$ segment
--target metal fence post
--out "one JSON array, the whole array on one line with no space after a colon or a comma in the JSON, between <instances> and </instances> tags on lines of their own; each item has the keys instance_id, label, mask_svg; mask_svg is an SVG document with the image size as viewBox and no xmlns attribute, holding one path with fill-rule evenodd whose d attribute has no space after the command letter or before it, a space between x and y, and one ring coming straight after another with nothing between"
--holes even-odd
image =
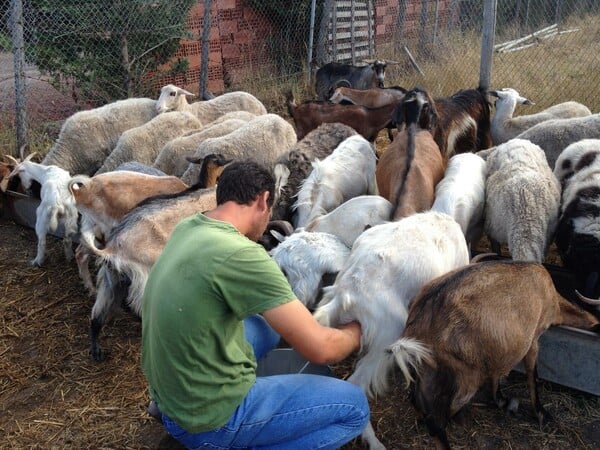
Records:
<instances>
[{"instance_id":1,"label":"metal fence post","mask_svg":"<svg viewBox=\"0 0 600 450\"><path fill-rule=\"evenodd\" d=\"M209 48L210 44L209 40L211 27L211 14L212 0L205 0L205 7L203 19L203 27L201 37L201 62L199 86L199 90L200 98L204 99L207 98L208 69L209 65Z\"/></svg>"},{"instance_id":2,"label":"metal fence post","mask_svg":"<svg viewBox=\"0 0 600 450\"><path fill-rule=\"evenodd\" d=\"M486 89L490 86L492 66L492 62L494 47L494 42L496 23L497 0L486 0L484 4L483 20L482 41L481 54L479 87Z\"/></svg>"},{"instance_id":3,"label":"metal fence post","mask_svg":"<svg viewBox=\"0 0 600 450\"><path fill-rule=\"evenodd\" d=\"M23 9L22 0L12 0L12 12L11 16L12 36L12 46L14 66L15 100L15 114L17 141L18 156L23 157L23 153L29 144L28 139L28 134L26 104L25 64L25 53L23 31Z\"/></svg>"}]
</instances>

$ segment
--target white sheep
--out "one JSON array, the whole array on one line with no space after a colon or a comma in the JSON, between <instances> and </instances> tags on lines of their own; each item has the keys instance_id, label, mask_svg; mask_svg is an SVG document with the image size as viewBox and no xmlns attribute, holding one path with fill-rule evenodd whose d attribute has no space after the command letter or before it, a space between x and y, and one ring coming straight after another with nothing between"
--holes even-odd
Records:
<instances>
[{"instance_id":1,"label":"white sheep","mask_svg":"<svg viewBox=\"0 0 600 450\"><path fill-rule=\"evenodd\" d=\"M485 231L492 244L492 249L498 253L500 244L507 243L513 260L542 262L552 241L557 222L561 195L560 186L550 168L540 147L528 141L520 139L513 139L497 147L487 158L487 169L485 211Z\"/></svg>"},{"instance_id":2,"label":"white sheep","mask_svg":"<svg viewBox=\"0 0 600 450\"><path fill-rule=\"evenodd\" d=\"M304 228L305 231L330 233L338 237L347 247L351 248L354 242L363 231L374 226L390 221L393 208L393 204L386 199L378 195L361 195L347 200L327 214L314 218L312 221L308 222Z\"/></svg>"},{"instance_id":3,"label":"white sheep","mask_svg":"<svg viewBox=\"0 0 600 450\"><path fill-rule=\"evenodd\" d=\"M415 214L396 221L375 226L362 233L355 242L350 255L332 286L323 288L323 297L313 316L323 325L334 326L358 320L362 331L360 356L349 381L359 386L372 398L387 391L390 374L394 364L393 360L384 350L401 336L405 325L410 303L422 286L434 278L469 263L469 254L464 236L457 222L445 214L429 211ZM371 449L383 447L375 436L372 426L368 425L362 436Z\"/></svg>"},{"instance_id":4,"label":"white sheep","mask_svg":"<svg viewBox=\"0 0 600 450\"><path fill-rule=\"evenodd\" d=\"M186 156L193 156L198 147L204 140L225 135L245 125L249 121L238 119L229 119L219 122L212 122L199 131L193 131L169 141L163 146L155 160L153 166L170 175L181 177L186 171L191 164L186 160ZM188 178L187 184L193 184Z\"/></svg>"},{"instance_id":5,"label":"white sheep","mask_svg":"<svg viewBox=\"0 0 600 450\"><path fill-rule=\"evenodd\" d=\"M495 104L496 111L491 122L491 132L493 144L498 145L511 139L535 125L542 122L553 119L590 116L591 112L588 107L580 103L573 101L563 102L549 107L537 113L528 115L513 116L514 111L517 104L531 105L534 103L522 96L515 90L511 88L505 88L500 90L494 90L490 91L490 95L497 97Z\"/></svg>"},{"instance_id":6,"label":"white sheep","mask_svg":"<svg viewBox=\"0 0 600 450\"><path fill-rule=\"evenodd\" d=\"M57 140L41 163L47 165L55 165L62 168L72 174L80 174L93 175L114 148L123 132L141 125L153 119L157 114L155 100L147 98L131 98L117 101L94 109L77 112L65 120L62 126Z\"/></svg>"},{"instance_id":7,"label":"white sheep","mask_svg":"<svg viewBox=\"0 0 600 450\"><path fill-rule=\"evenodd\" d=\"M317 160L312 163L313 169L309 176L304 180L298 193L297 200L294 206L297 212L295 227L303 227L315 218L331 211L351 198L366 194L377 195L378 193L375 177L376 157L373 147L365 138L359 135L354 135L341 142L331 154L321 161Z\"/></svg>"},{"instance_id":8,"label":"white sheep","mask_svg":"<svg viewBox=\"0 0 600 450\"><path fill-rule=\"evenodd\" d=\"M268 113L263 104L255 97L247 92L239 91L225 93L209 100L203 101L199 101L189 104L185 95L194 96L194 94L176 86L170 84L165 86L161 89L161 93L156 103L156 107L159 112L176 111L188 111L192 113L205 125L225 114L232 111L244 110L256 115L262 115Z\"/></svg>"},{"instance_id":9,"label":"white sheep","mask_svg":"<svg viewBox=\"0 0 600 450\"><path fill-rule=\"evenodd\" d=\"M561 152L556 161L553 171L558 180L563 186L570 177L576 172L595 163L596 161L600 161L600 139L584 139L568 146Z\"/></svg>"},{"instance_id":10,"label":"white sheep","mask_svg":"<svg viewBox=\"0 0 600 450\"><path fill-rule=\"evenodd\" d=\"M148 165L152 165L162 147L171 140L189 131L202 129L202 124L192 113L176 111L160 114L153 119L135 128L125 131L119 139L114 149L104 161L97 174L115 170L121 163L129 161L137 161Z\"/></svg>"},{"instance_id":11,"label":"white sheep","mask_svg":"<svg viewBox=\"0 0 600 450\"><path fill-rule=\"evenodd\" d=\"M328 233L299 231L283 239L281 243L269 252L271 256L277 263L285 275L298 299L312 310L316 304L323 285L330 285L350 255L350 248L343 243L337 236Z\"/></svg>"},{"instance_id":12,"label":"white sheep","mask_svg":"<svg viewBox=\"0 0 600 450\"><path fill-rule=\"evenodd\" d=\"M35 228L37 239L37 253L31 264L37 266L41 266L45 260L46 240L47 233L56 231L60 222L64 227L63 243L65 256L69 261L73 256L72 241L78 229L77 220L77 210L68 190L67 185L71 177L67 171L55 165L45 165L32 162L31 158L36 154L30 154L20 163L14 160L15 166L9 177L18 175L24 189L29 189L34 181L38 182L41 186L40 197L40 202L36 210L36 219Z\"/></svg>"},{"instance_id":13,"label":"white sheep","mask_svg":"<svg viewBox=\"0 0 600 450\"><path fill-rule=\"evenodd\" d=\"M198 147L193 158L202 158L210 154L220 154L224 157L236 160L251 158L267 167L272 168L280 155L288 151L297 141L296 133L292 125L281 117L275 114L263 114L258 116L244 125L225 135L218 137L205 139ZM182 180L194 180L199 169L196 165L190 165L182 176Z\"/></svg>"},{"instance_id":14,"label":"white sheep","mask_svg":"<svg viewBox=\"0 0 600 450\"><path fill-rule=\"evenodd\" d=\"M555 167L556 160L562 151L569 145L583 139L600 139L600 114L594 114L590 116L566 119L555 119L546 121L538 124L518 135L517 138L528 140L542 148L546 155L547 161L551 168Z\"/></svg>"},{"instance_id":15,"label":"white sheep","mask_svg":"<svg viewBox=\"0 0 600 450\"><path fill-rule=\"evenodd\" d=\"M452 156L449 161L443 179L436 185L434 202L431 210L446 213L455 219L460 225L467 242L471 247L477 243L483 231L483 218L485 199L485 186L487 170L485 160L473 153L463 153Z\"/></svg>"}]
</instances>

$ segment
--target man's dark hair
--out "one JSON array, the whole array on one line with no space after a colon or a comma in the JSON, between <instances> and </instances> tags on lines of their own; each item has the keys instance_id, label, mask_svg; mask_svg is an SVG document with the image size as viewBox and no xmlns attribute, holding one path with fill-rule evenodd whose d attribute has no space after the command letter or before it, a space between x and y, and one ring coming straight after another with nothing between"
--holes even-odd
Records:
<instances>
[{"instance_id":1,"label":"man's dark hair","mask_svg":"<svg viewBox=\"0 0 600 450\"><path fill-rule=\"evenodd\" d=\"M248 204L257 198L258 195L266 191L270 193L267 202L269 207L273 205L274 197L275 182L271 173L267 168L252 160L234 162L227 166L220 175L218 179L216 194L217 206L228 201L233 201L239 204Z\"/></svg>"}]
</instances>

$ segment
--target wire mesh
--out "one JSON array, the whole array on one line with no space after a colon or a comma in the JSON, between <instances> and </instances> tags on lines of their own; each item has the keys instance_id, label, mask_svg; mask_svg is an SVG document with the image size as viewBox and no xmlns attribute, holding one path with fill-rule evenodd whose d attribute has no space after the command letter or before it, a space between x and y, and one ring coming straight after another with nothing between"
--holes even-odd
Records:
<instances>
[{"instance_id":1,"label":"wire mesh","mask_svg":"<svg viewBox=\"0 0 600 450\"><path fill-rule=\"evenodd\" d=\"M484 1L476 0L300 0L291 3L285 0L134 0L129 2L46 0L22 0L26 91L16 95L14 79L13 5L17 0L1 0L0 5L0 88L3 94L0 103L0 153L16 153L15 130L15 95L26 96L27 119L30 130L30 146L48 147L64 118L76 111L130 96L157 96L160 86L171 82L195 93L201 93L202 45L206 45L208 90L215 93L247 89L268 105L283 104L281 91L293 86L308 98L313 95L310 76L317 67L331 60L362 64L364 59L377 57L401 62L388 68L387 84L408 87L423 85L436 96L449 95L460 89L477 86L479 80ZM593 0L497 0L491 88L512 87L537 103L529 112L561 101L574 100L587 104L594 113L600 110L600 2ZM210 27L207 43L202 41L203 28Z\"/></svg>"}]
</instances>

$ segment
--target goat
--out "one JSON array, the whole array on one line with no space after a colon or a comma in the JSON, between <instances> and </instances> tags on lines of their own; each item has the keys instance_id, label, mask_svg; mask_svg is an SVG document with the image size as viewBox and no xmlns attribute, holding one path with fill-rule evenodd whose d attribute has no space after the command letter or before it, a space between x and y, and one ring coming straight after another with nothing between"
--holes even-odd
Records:
<instances>
[{"instance_id":1,"label":"goat","mask_svg":"<svg viewBox=\"0 0 600 450\"><path fill-rule=\"evenodd\" d=\"M368 108L358 105L337 104L320 101L306 101L300 104L296 104L292 92L287 92L286 97L286 103L288 111L294 122L298 139L302 139L308 133L324 123L331 123L338 122L350 126L366 139L373 143L380 130L388 127L391 122L391 115L397 103L393 102L379 108Z\"/></svg>"},{"instance_id":2,"label":"goat","mask_svg":"<svg viewBox=\"0 0 600 450\"><path fill-rule=\"evenodd\" d=\"M321 232L329 233L338 237L347 247L351 248L354 242L363 231L376 225L389 221L391 216L393 205L386 199L378 195L363 195L349 199L327 214L315 218L306 224L304 231Z\"/></svg>"},{"instance_id":3,"label":"goat","mask_svg":"<svg viewBox=\"0 0 600 450\"><path fill-rule=\"evenodd\" d=\"M298 299L310 309L314 308L319 299L319 294L323 286L331 285L350 254L350 250L337 236L322 232L315 232L299 231L284 238L278 246L270 250L270 254L285 275Z\"/></svg>"},{"instance_id":4,"label":"goat","mask_svg":"<svg viewBox=\"0 0 600 450\"><path fill-rule=\"evenodd\" d=\"M434 102L426 91L416 88L407 93L394 112L393 119L396 124L406 124L405 129L400 132L380 159L376 171L376 176L379 193L394 205L392 216L393 221L417 212L429 210L434 202L435 188L444 175L445 163L439 148L433 138L431 130L435 129L437 116Z\"/></svg>"},{"instance_id":5,"label":"goat","mask_svg":"<svg viewBox=\"0 0 600 450\"><path fill-rule=\"evenodd\" d=\"M46 246L46 234L57 229L60 221L64 226L63 244L65 257L69 260L73 257L72 241L78 230L77 221L78 217L76 208L66 186L71 175L66 170L54 165L43 165L30 160L37 154L33 153L27 156L22 162L18 162L14 158L10 157L15 165L13 170L9 176L11 178L18 175L24 189L29 189L34 181L38 182L41 186L40 197L41 201L36 210L36 219L35 228L37 239L37 255L30 263L35 266L41 266L45 260Z\"/></svg>"},{"instance_id":6,"label":"goat","mask_svg":"<svg viewBox=\"0 0 600 450\"><path fill-rule=\"evenodd\" d=\"M142 202L124 216L116 227L111 230L104 248L100 249L94 246L90 250L101 259L97 280L97 293L91 316L90 339L90 351L94 360L101 361L104 357L98 341L101 329L110 316L112 310L120 304L127 304L138 317L141 313L142 296L150 270L161 252L173 229L179 221L186 217L216 207L216 188L201 189L199 185L194 185L186 190L176 194L153 197Z\"/></svg>"},{"instance_id":7,"label":"goat","mask_svg":"<svg viewBox=\"0 0 600 450\"><path fill-rule=\"evenodd\" d=\"M384 349L401 336L408 312L408 306L422 285L434 278L458 267L468 264L469 256L465 240L459 225L448 215L435 212L424 212L396 221L377 225L363 232L355 241L350 255L332 286L323 288L323 297L313 315L322 325L335 326L352 321L359 321L362 330L361 343L361 356L349 381L361 387L371 398L385 392L388 386L388 378L394 362L385 355ZM371 449L383 447L374 434L373 428L369 425L362 434Z\"/></svg>"},{"instance_id":8,"label":"goat","mask_svg":"<svg viewBox=\"0 0 600 450\"><path fill-rule=\"evenodd\" d=\"M482 88L468 89L459 91L449 97L433 99L438 116L434 134L434 138L446 160L455 154L485 149L491 147L492 143L490 128L491 107L488 99L486 90Z\"/></svg>"},{"instance_id":9,"label":"goat","mask_svg":"<svg viewBox=\"0 0 600 450\"><path fill-rule=\"evenodd\" d=\"M384 86L385 74L386 68L388 64L399 64L395 61L377 60L363 60L368 65L362 66L356 66L334 62L327 63L316 71L315 78L315 88L318 99L325 100L330 97L333 90L337 87L343 85L357 89L366 89Z\"/></svg>"},{"instance_id":10,"label":"goat","mask_svg":"<svg viewBox=\"0 0 600 450\"><path fill-rule=\"evenodd\" d=\"M588 329L598 326L600 320L570 303L557 292L548 271L540 263L503 261L489 261L470 265L441 276L424 286L416 296L410 308L402 337L389 347L409 386L409 396L416 409L422 414L429 433L435 438L437 448L450 448L445 429L450 418L460 411L484 383L489 383L494 401L501 408L508 403L498 391L498 381L523 359L533 408L541 426L548 415L541 403L536 385L538 345L538 337L552 325L567 325Z\"/></svg>"},{"instance_id":11,"label":"goat","mask_svg":"<svg viewBox=\"0 0 600 450\"><path fill-rule=\"evenodd\" d=\"M485 201L485 186L487 170L486 161L478 155L472 153L456 154L450 158L443 178L437 185L435 191L435 199L431 209L435 211L446 213L455 219L461 227L470 248L477 243L483 232L483 217Z\"/></svg>"},{"instance_id":12,"label":"goat","mask_svg":"<svg viewBox=\"0 0 600 450\"><path fill-rule=\"evenodd\" d=\"M297 213L295 227L302 227L315 218L332 210L349 199L364 194L377 194L377 188L375 177L376 156L372 145L362 137L358 135L353 135L341 142L331 154L321 161L312 162L313 169L309 176L304 180L298 194L294 207Z\"/></svg>"},{"instance_id":13,"label":"goat","mask_svg":"<svg viewBox=\"0 0 600 450\"><path fill-rule=\"evenodd\" d=\"M185 190L188 186L175 176L156 176L128 171L115 171L96 175L91 178L85 175L78 175L70 179L68 183L68 189L73 199L75 206L81 215L80 236L80 243L75 252L79 274L86 288L93 295L95 290L88 267L89 249L94 246L94 239L103 240L118 223L120 219L136 205L146 198L156 195L175 193Z\"/></svg>"},{"instance_id":14,"label":"goat","mask_svg":"<svg viewBox=\"0 0 600 450\"><path fill-rule=\"evenodd\" d=\"M347 102L352 104L356 104L364 106L368 108L378 108L393 102L399 102L403 97L407 90L398 86L393 87L364 89L355 89L347 87L337 87L329 99L331 103L338 103Z\"/></svg>"},{"instance_id":15,"label":"goat","mask_svg":"<svg viewBox=\"0 0 600 450\"><path fill-rule=\"evenodd\" d=\"M339 123L324 123L308 134L278 158L273 170L276 184L275 199L273 207L272 218L278 220L294 221L291 207L300 187L301 183L310 173L312 169L312 162L317 159L321 160L330 155L337 146L345 139L358 133L349 126Z\"/></svg>"}]
</instances>

